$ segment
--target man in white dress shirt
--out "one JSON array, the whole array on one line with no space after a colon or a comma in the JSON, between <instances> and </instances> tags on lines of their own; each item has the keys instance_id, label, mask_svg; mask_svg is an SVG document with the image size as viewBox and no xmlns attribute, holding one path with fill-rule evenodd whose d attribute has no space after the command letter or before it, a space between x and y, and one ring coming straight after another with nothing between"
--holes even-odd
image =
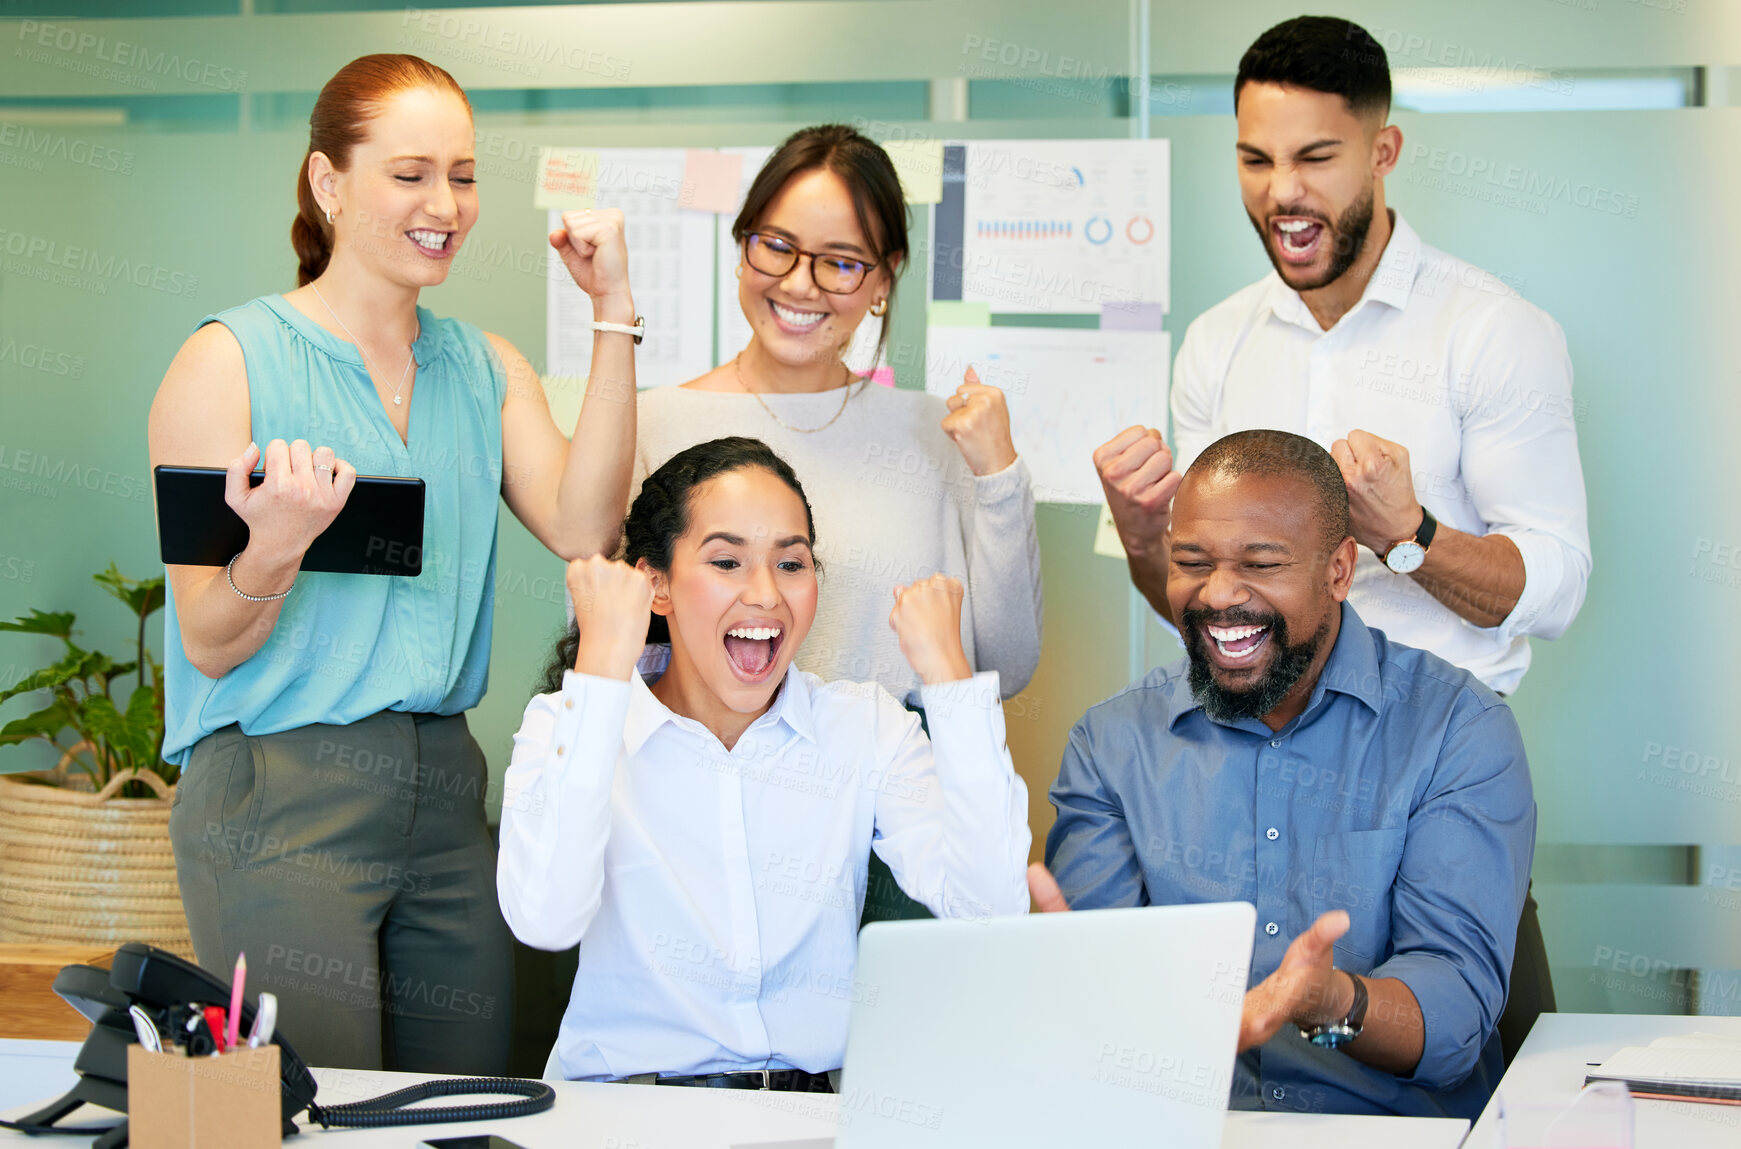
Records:
<instances>
[{"instance_id":1,"label":"man in white dress shirt","mask_svg":"<svg viewBox=\"0 0 1741 1149\"><path fill-rule=\"evenodd\" d=\"M1344 473L1361 557L1349 600L1370 625L1467 669L1502 695L1516 689L1530 663L1529 636L1553 639L1565 631L1583 603L1591 562L1568 354L1560 326L1494 276L1430 247L1386 204L1384 181L1401 156L1402 132L1387 122L1391 88L1384 51L1362 28L1342 19L1302 16L1264 32L1243 57L1236 82L1237 162L1243 202L1276 270L1193 320L1179 347L1172 388L1173 445L1154 428L1130 427L1095 452L1095 459L1137 588L1167 618L1165 531L1179 476L1206 445L1235 430L1270 428L1299 432L1329 449Z\"/></svg>"}]
</instances>

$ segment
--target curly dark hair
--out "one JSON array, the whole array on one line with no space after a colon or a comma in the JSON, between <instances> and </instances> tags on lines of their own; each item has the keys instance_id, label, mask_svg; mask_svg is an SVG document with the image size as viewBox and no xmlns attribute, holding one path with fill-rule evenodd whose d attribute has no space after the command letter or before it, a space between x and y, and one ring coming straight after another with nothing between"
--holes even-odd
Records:
<instances>
[{"instance_id":1,"label":"curly dark hair","mask_svg":"<svg viewBox=\"0 0 1741 1149\"><path fill-rule=\"evenodd\" d=\"M618 558L632 565L644 558L654 570L669 572L674 544L689 527L689 505L695 488L719 476L747 468L763 468L784 482L799 498L805 510L807 538L814 550L815 532L812 508L792 467L761 440L745 437L727 437L696 444L673 456L645 479L624 523L624 544ZM544 694L561 690L564 672L573 666L578 652L579 620L571 622L555 648L539 688ZM670 640L665 617L651 614L647 642L667 644ZM820 562L812 561L820 574Z\"/></svg>"}]
</instances>

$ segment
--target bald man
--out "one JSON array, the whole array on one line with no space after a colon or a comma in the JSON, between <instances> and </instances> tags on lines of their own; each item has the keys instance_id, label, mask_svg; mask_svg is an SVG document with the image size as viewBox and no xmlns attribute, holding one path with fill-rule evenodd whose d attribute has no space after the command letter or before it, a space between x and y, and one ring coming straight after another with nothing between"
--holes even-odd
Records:
<instances>
[{"instance_id":1,"label":"bald man","mask_svg":"<svg viewBox=\"0 0 1741 1149\"><path fill-rule=\"evenodd\" d=\"M1188 654L1092 709L1073 729L1051 798L1058 813L1045 856L1057 883L1036 867L1033 893L1042 910L1248 900L1257 907L1257 932L1231 1101L1234 1107L1471 1118L1478 1116L1503 1072L1497 1033L1533 851L1535 810L1521 737L1508 707L1472 674L1366 626L1347 600L1357 555L1343 473L1329 453L1306 437L1278 431L1245 431L1209 444L1183 477L1173 502L1166 592Z\"/></svg>"}]
</instances>

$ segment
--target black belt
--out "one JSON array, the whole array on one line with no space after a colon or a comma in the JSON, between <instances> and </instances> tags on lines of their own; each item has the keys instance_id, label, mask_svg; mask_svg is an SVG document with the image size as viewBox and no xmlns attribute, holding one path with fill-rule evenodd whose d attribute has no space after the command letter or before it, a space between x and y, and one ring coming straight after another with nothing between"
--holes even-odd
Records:
<instances>
[{"instance_id":1,"label":"black belt","mask_svg":"<svg viewBox=\"0 0 1741 1149\"><path fill-rule=\"evenodd\" d=\"M711 1088L833 1093L834 1089L827 1074L815 1074L793 1069L783 1070L762 1069L697 1075L661 1076L648 1074L619 1079L619 1083Z\"/></svg>"}]
</instances>

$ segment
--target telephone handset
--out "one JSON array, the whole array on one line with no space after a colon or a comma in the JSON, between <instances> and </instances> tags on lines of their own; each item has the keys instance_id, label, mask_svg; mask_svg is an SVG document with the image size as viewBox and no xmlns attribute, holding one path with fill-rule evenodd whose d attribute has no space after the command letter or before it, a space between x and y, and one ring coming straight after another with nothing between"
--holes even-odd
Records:
<instances>
[{"instance_id":1,"label":"telephone handset","mask_svg":"<svg viewBox=\"0 0 1741 1149\"><path fill-rule=\"evenodd\" d=\"M73 1066L81 1078L64 1096L19 1121L0 1123L27 1132L72 1132L55 1124L85 1103L126 1113L127 1109L127 1048L138 1041L128 1008L136 1003L153 1016L191 1002L229 1003L231 986L210 972L169 952L141 943L127 943L118 949L109 970L83 965L64 966L54 981L53 990L94 1024ZM282 1035L281 1026L271 1039L280 1048L283 1134L297 1133L294 1117L306 1108L312 1120L324 1126L389 1126L514 1117L545 1111L554 1104L555 1093L546 1083L512 1078L442 1078L367 1101L324 1107L314 1103L318 1086L313 1074ZM523 1101L404 1109L412 1101L468 1094L519 1095ZM126 1121L109 1128L89 1130L100 1135L91 1149L117 1149L128 1144ZM244 1001L240 1029L244 1034L252 1028L255 1006Z\"/></svg>"}]
</instances>

